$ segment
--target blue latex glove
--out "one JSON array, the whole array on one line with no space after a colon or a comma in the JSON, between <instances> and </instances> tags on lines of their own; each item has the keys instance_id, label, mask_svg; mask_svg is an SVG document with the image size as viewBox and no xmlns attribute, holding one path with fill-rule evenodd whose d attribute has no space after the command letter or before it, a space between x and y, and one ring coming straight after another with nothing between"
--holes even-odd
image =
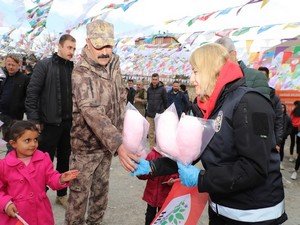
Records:
<instances>
[{"instance_id":1,"label":"blue latex glove","mask_svg":"<svg viewBox=\"0 0 300 225\"><path fill-rule=\"evenodd\" d=\"M138 162L137 167L135 171L130 174L133 176L146 175L150 173L151 171L151 169L149 161L148 161L144 159L140 159L139 164Z\"/></svg>"},{"instance_id":2,"label":"blue latex glove","mask_svg":"<svg viewBox=\"0 0 300 225\"><path fill-rule=\"evenodd\" d=\"M179 162L177 162L178 168L179 177L181 181L182 184L188 187L192 187L197 186L198 182L198 178L200 171L200 169L192 165L190 165L186 166Z\"/></svg>"}]
</instances>

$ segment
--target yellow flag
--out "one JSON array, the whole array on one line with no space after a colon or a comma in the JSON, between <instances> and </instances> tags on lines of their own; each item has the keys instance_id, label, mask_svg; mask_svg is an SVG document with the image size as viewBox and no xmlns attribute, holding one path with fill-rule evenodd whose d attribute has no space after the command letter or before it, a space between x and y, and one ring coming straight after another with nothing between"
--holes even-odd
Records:
<instances>
[{"instance_id":1,"label":"yellow flag","mask_svg":"<svg viewBox=\"0 0 300 225\"><path fill-rule=\"evenodd\" d=\"M258 61L259 56L259 52L251 52L249 56L249 64L253 64L253 61L254 63L257 59Z\"/></svg>"},{"instance_id":2,"label":"yellow flag","mask_svg":"<svg viewBox=\"0 0 300 225\"><path fill-rule=\"evenodd\" d=\"M253 40L246 40L246 47L247 53L249 53L252 43L253 45Z\"/></svg>"},{"instance_id":3,"label":"yellow flag","mask_svg":"<svg viewBox=\"0 0 300 225\"><path fill-rule=\"evenodd\" d=\"M294 28L298 28L300 24L299 22L295 22L297 23L290 23L286 24L284 28L282 29Z\"/></svg>"},{"instance_id":4,"label":"yellow flag","mask_svg":"<svg viewBox=\"0 0 300 225\"><path fill-rule=\"evenodd\" d=\"M270 1L268 0L263 0L261 7L262 8Z\"/></svg>"}]
</instances>

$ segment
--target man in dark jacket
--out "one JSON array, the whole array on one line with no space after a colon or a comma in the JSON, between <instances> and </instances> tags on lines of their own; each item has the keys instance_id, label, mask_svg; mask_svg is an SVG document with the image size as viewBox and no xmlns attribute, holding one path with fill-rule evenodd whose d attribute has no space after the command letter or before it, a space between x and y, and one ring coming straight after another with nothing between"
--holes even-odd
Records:
<instances>
[{"instance_id":1,"label":"man in dark jacket","mask_svg":"<svg viewBox=\"0 0 300 225\"><path fill-rule=\"evenodd\" d=\"M238 61L237 56L237 54L235 46L233 42L230 38L226 37L223 37L216 40L215 43L217 43L222 45L228 50L230 58L232 61L238 63L245 77L246 82L246 86L254 88L268 98L270 98L270 89L268 84L268 80L265 75L261 72L257 70L250 68L245 65L243 61Z\"/></svg>"},{"instance_id":2,"label":"man in dark jacket","mask_svg":"<svg viewBox=\"0 0 300 225\"><path fill-rule=\"evenodd\" d=\"M167 96L165 88L162 82L159 81L159 76L157 73L153 73L155 74L152 74L152 80L150 86L147 91L147 105L146 118L150 125L148 138L149 138L150 147L153 147L155 144L155 129L154 118L157 112L158 113L163 113L164 111L167 107Z\"/></svg>"},{"instance_id":3,"label":"man in dark jacket","mask_svg":"<svg viewBox=\"0 0 300 225\"><path fill-rule=\"evenodd\" d=\"M136 91L133 86L134 83L132 79L129 79L128 82L128 87L126 88L127 92L127 103L130 102L132 104L134 104L134 99L136 92Z\"/></svg>"},{"instance_id":4,"label":"man in dark jacket","mask_svg":"<svg viewBox=\"0 0 300 225\"><path fill-rule=\"evenodd\" d=\"M41 132L39 143L40 151L48 152L52 160L54 159L55 151L57 152L57 170L61 173L69 170L69 158L71 150L70 141L70 131L72 123L72 104L71 75L73 68L73 62L71 60L74 54L76 46L76 40L69 33L61 36L58 46L58 52L53 54L53 56L40 61L36 65L27 90L26 107L27 115L28 119L36 122L40 128ZM66 207L67 205L67 189L57 191L57 195L56 202Z\"/></svg>"},{"instance_id":5,"label":"man in dark jacket","mask_svg":"<svg viewBox=\"0 0 300 225\"><path fill-rule=\"evenodd\" d=\"M280 146L282 142L283 138L284 130L283 121L283 117L282 104L278 95L275 94L275 89L271 87L269 87L270 89L270 99L272 103L275 114L275 132L276 144L276 148L279 153L280 149ZM268 81L269 79L269 69L266 67L259 67L258 70L264 73L267 79ZM281 164L281 169L283 169L283 167Z\"/></svg>"},{"instance_id":6,"label":"man in dark jacket","mask_svg":"<svg viewBox=\"0 0 300 225\"><path fill-rule=\"evenodd\" d=\"M3 134L4 140L8 141L7 132L9 127L13 120L22 120L24 115L25 107L25 102L26 92L27 86L29 82L29 78L20 72L20 59L15 55L10 54L5 57L5 66L3 69L3 73L0 79L0 120L4 123L1 128Z\"/></svg>"},{"instance_id":7,"label":"man in dark jacket","mask_svg":"<svg viewBox=\"0 0 300 225\"><path fill-rule=\"evenodd\" d=\"M176 109L179 119L183 111L184 113L187 107L188 109L188 104L189 104L188 100L186 96L183 92L179 90L179 83L178 81L174 81L172 87L172 88L167 94L168 106L170 106L173 102L175 105Z\"/></svg>"}]
</instances>

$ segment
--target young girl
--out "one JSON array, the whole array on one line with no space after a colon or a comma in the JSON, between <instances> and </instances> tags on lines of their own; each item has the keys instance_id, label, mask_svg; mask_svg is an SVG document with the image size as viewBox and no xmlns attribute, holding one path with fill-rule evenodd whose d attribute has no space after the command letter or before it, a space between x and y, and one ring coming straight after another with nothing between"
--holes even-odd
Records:
<instances>
[{"instance_id":1,"label":"young girl","mask_svg":"<svg viewBox=\"0 0 300 225\"><path fill-rule=\"evenodd\" d=\"M147 209L145 215L145 225L150 225L153 220L154 219L156 214L161 208L171 189L173 184L178 177L179 177L178 173L175 173L175 174L163 176L153 177L150 175L146 175L138 176L139 179L143 180L147 180L147 182L144 193L143 198L143 200L147 202ZM153 160L162 157L160 153L155 150L155 148L152 148L152 149L148 155L147 154L146 160Z\"/></svg>"},{"instance_id":2,"label":"young girl","mask_svg":"<svg viewBox=\"0 0 300 225\"><path fill-rule=\"evenodd\" d=\"M54 220L50 202L45 191L47 186L55 190L66 188L71 180L75 179L79 173L76 169L60 174L53 169L53 165L48 154L37 150L38 144L37 140L39 132L35 125L28 121L16 121L11 127L9 131L9 142L14 150L8 153L4 159L0 160L0 225L15 225L18 221L16 214L22 217L29 225L54 225Z\"/></svg>"}]
</instances>

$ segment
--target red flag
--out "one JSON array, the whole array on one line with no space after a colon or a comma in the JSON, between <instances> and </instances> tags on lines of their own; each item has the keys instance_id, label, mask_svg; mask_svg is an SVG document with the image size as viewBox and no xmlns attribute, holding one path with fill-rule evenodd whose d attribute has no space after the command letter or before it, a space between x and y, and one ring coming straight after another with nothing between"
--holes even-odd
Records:
<instances>
[{"instance_id":1,"label":"red flag","mask_svg":"<svg viewBox=\"0 0 300 225\"><path fill-rule=\"evenodd\" d=\"M181 185L179 181L174 183L172 188L168 196L161 209L157 214L151 225L159 225L176 224L195 225L198 221L201 216L204 209L206 205L208 198L208 193L199 193L197 187L189 188Z\"/></svg>"},{"instance_id":2,"label":"red flag","mask_svg":"<svg viewBox=\"0 0 300 225\"><path fill-rule=\"evenodd\" d=\"M292 57L293 53L289 51L285 52L284 52L282 60L282 64L286 63L286 62Z\"/></svg>"}]
</instances>

